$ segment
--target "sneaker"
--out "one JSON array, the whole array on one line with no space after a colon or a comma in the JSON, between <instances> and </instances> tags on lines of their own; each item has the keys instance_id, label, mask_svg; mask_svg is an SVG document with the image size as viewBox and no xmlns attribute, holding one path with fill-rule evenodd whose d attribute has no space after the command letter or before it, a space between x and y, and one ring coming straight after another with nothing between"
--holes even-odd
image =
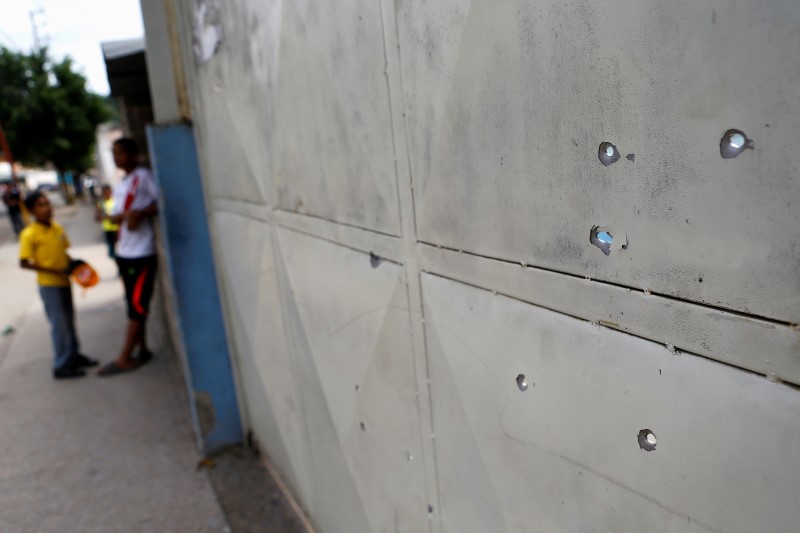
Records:
<instances>
[{"instance_id":1,"label":"sneaker","mask_svg":"<svg viewBox=\"0 0 800 533\"><path fill-rule=\"evenodd\" d=\"M99 361L82 354L77 354L79 355L75 356L73 366L78 369L83 368L88 368L98 366Z\"/></svg>"},{"instance_id":2,"label":"sneaker","mask_svg":"<svg viewBox=\"0 0 800 533\"><path fill-rule=\"evenodd\" d=\"M53 371L53 375L54 379L66 379L83 377L87 374L83 370L76 368L72 368L57 369Z\"/></svg>"}]
</instances>

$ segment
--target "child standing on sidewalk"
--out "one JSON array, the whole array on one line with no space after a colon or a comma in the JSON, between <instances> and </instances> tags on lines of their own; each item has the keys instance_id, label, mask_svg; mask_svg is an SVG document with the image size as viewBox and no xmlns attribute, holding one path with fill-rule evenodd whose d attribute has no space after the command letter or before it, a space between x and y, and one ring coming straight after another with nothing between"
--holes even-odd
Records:
<instances>
[{"instance_id":1,"label":"child standing on sidewalk","mask_svg":"<svg viewBox=\"0 0 800 533\"><path fill-rule=\"evenodd\" d=\"M116 166L124 171L126 175L114 191L114 206L112 214L108 219L120 227L115 252L117 264L124 283L128 310L128 324L123 347L117 358L100 369L98 376L112 376L138 369L153 357L146 344L146 321L156 278L157 264L153 219L158 213L156 184L149 170L138 165L139 147L132 138L120 138L113 143L113 155Z\"/></svg>"},{"instance_id":2,"label":"child standing on sidewalk","mask_svg":"<svg viewBox=\"0 0 800 533\"><path fill-rule=\"evenodd\" d=\"M114 210L115 201L113 197L112 189L110 185L105 184L102 188L102 199L98 202L97 209L97 220L102 222L102 226L108 251L108 255L111 259L115 259L115 248L118 235L119 226L110 220Z\"/></svg>"},{"instance_id":3,"label":"child standing on sidewalk","mask_svg":"<svg viewBox=\"0 0 800 533\"><path fill-rule=\"evenodd\" d=\"M52 219L52 207L47 197L38 191L26 196L25 205L34 221L20 233L20 267L38 272L39 290L51 328L52 341L55 354L54 360L53 375L55 379L60 379L81 377L85 375L83 368L95 366L99 363L79 353L79 344L74 323L74 310L69 276L70 258L65 250L71 245L62 227Z\"/></svg>"}]
</instances>

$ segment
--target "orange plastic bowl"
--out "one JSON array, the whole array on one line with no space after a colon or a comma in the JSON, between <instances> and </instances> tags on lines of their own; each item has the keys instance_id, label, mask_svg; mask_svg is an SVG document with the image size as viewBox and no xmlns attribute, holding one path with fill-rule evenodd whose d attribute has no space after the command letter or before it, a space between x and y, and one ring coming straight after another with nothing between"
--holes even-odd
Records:
<instances>
[{"instance_id":1,"label":"orange plastic bowl","mask_svg":"<svg viewBox=\"0 0 800 533\"><path fill-rule=\"evenodd\" d=\"M75 282L84 288L89 288L95 285L99 282L99 276L97 273L88 263L82 262L74 267L72 271L72 277Z\"/></svg>"}]
</instances>

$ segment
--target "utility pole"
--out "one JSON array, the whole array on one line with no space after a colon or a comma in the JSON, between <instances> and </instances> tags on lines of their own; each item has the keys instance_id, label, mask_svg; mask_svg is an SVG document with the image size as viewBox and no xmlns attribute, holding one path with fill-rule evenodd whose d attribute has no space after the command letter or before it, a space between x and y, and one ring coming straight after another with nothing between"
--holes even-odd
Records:
<instances>
[{"instance_id":1,"label":"utility pole","mask_svg":"<svg viewBox=\"0 0 800 533\"><path fill-rule=\"evenodd\" d=\"M38 20L39 17L44 17L45 12L43 7L40 6L39 8L29 11L29 15L31 23L34 45L34 50L38 51L48 44L46 37L40 34L40 27L45 26L45 23Z\"/></svg>"}]
</instances>

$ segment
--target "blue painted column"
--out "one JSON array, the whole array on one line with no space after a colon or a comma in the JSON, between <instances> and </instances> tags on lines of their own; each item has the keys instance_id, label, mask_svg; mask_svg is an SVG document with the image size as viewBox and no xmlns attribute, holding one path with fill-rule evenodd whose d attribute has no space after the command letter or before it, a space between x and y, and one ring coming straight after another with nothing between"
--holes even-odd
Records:
<instances>
[{"instance_id":1,"label":"blue painted column","mask_svg":"<svg viewBox=\"0 0 800 533\"><path fill-rule=\"evenodd\" d=\"M242 428L212 252L196 146L192 126L185 124L149 126L147 131L154 173L159 189L159 217L168 263L169 277L173 288L180 332L186 352L190 393L193 397L193 409L205 452L210 453L242 441Z\"/></svg>"}]
</instances>

